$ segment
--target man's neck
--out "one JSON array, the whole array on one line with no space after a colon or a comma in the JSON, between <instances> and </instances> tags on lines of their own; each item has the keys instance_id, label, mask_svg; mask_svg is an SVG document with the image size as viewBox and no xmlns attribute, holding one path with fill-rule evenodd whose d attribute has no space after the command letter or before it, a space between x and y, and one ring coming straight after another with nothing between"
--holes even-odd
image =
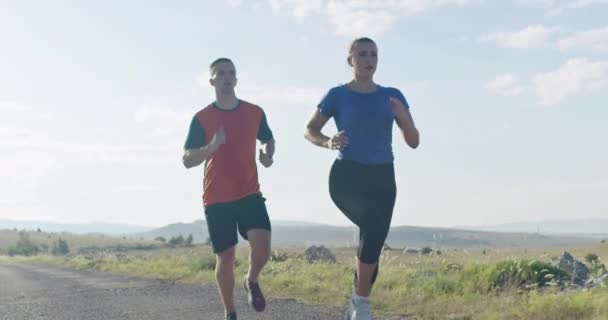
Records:
<instances>
[{"instance_id":1,"label":"man's neck","mask_svg":"<svg viewBox=\"0 0 608 320\"><path fill-rule=\"evenodd\" d=\"M238 98L233 94L229 95L219 94L216 96L216 100L215 103L218 108L226 110L230 110L236 108L239 102Z\"/></svg>"}]
</instances>

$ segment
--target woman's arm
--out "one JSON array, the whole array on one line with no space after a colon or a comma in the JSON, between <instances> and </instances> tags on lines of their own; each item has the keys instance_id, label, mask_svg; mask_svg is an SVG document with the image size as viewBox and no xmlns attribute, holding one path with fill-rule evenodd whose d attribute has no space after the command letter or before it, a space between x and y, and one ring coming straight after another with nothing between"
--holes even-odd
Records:
<instances>
[{"instance_id":1,"label":"woman's arm","mask_svg":"<svg viewBox=\"0 0 608 320\"><path fill-rule=\"evenodd\" d=\"M419 143L419 133L415 125L412 117L409 111L403 104L399 99L392 97L390 99L391 105L397 124L401 130L403 137L405 141L410 147L414 149L418 147Z\"/></svg>"},{"instance_id":2,"label":"woman's arm","mask_svg":"<svg viewBox=\"0 0 608 320\"><path fill-rule=\"evenodd\" d=\"M315 145L326 148L337 150L341 150L348 145L348 138L343 130L332 137L325 136L321 131L329 119L329 118L321 113L316 109L305 128L304 137Z\"/></svg>"}]
</instances>

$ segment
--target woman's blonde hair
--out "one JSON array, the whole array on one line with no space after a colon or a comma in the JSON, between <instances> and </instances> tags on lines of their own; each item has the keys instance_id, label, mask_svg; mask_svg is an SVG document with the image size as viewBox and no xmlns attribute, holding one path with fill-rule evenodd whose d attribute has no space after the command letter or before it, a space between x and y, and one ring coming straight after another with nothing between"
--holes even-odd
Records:
<instances>
[{"instance_id":1,"label":"woman's blonde hair","mask_svg":"<svg viewBox=\"0 0 608 320\"><path fill-rule=\"evenodd\" d=\"M359 37L361 38L357 38L351 42L349 50L349 54L352 54L354 50L356 45L360 43L371 43L375 44L375 41L370 38L366 37Z\"/></svg>"}]
</instances>

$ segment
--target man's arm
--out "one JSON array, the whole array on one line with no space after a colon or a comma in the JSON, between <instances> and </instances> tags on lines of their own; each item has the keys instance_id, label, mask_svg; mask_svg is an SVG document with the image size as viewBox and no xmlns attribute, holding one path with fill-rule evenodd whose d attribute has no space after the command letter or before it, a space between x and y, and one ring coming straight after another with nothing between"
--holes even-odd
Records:
<instances>
[{"instance_id":1,"label":"man's arm","mask_svg":"<svg viewBox=\"0 0 608 320\"><path fill-rule=\"evenodd\" d=\"M225 143L225 136L223 128L221 128L216 132L211 140L208 144L205 143L206 139L205 131L199 121L194 117L192 120L184 148L184 153L182 159L183 164L187 168L191 168L199 165L208 159L220 146L220 145Z\"/></svg>"},{"instance_id":2,"label":"man's arm","mask_svg":"<svg viewBox=\"0 0 608 320\"><path fill-rule=\"evenodd\" d=\"M205 161L219 148L219 144L215 143L211 143L207 145L196 149L186 149L183 156L183 162L184 166L188 169L195 167L201 164Z\"/></svg>"},{"instance_id":3,"label":"man's arm","mask_svg":"<svg viewBox=\"0 0 608 320\"><path fill-rule=\"evenodd\" d=\"M273 156L275 152L275 142L274 137L272 131L269 126L267 120L266 115L262 110L262 114L258 130L257 139L260 141L261 145L259 152L259 160L262 165L267 168L273 164Z\"/></svg>"},{"instance_id":4,"label":"man's arm","mask_svg":"<svg viewBox=\"0 0 608 320\"><path fill-rule=\"evenodd\" d=\"M273 138L266 142L261 144L261 148L262 152L266 154L271 160L275 152L275 142L274 138Z\"/></svg>"},{"instance_id":5,"label":"man's arm","mask_svg":"<svg viewBox=\"0 0 608 320\"><path fill-rule=\"evenodd\" d=\"M262 165L267 168L271 166L273 163L273 157L275 150L275 142L274 138L271 138L271 139L261 144L261 146L259 154L259 160Z\"/></svg>"}]
</instances>

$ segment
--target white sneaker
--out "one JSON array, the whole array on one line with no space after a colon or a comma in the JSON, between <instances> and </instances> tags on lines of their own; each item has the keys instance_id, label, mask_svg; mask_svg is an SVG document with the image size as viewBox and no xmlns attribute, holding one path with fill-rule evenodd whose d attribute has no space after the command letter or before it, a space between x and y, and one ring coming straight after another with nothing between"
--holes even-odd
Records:
<instances>
[{"instance_id":1,"label":"white sneaker","mask_svg":"<svg viewBox=\"0 0 608 320\"><path fill-rule=\"evenodd\" d=\"M350 304L349 308L345 314L344 320L374 320L371 318L370 305L368 299L360 299L350 298Z\"/></svg>"}]
</instances>

